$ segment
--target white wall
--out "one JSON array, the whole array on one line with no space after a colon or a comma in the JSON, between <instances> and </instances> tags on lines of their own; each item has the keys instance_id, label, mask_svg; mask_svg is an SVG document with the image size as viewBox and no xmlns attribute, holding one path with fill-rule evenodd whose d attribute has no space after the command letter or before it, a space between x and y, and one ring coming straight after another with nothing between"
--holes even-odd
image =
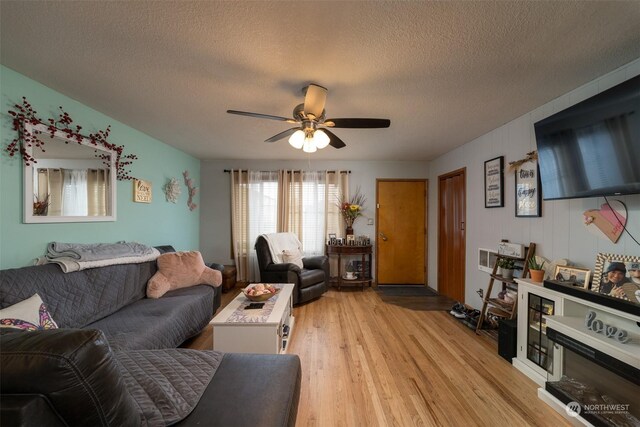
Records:
<instances>
[{"instance_id":1,"label":"white wall","mask_svg":"<svg viewBox=\"0 0 640 427\"><path fill-rule=\"evenodd\" d=\"M593 269L597 252L633 255L640 255L640 246L636 245L628 235L623 234L617 244L592 235L583 225L583 211L594 209L605 203L603 198L574 199L542 202L542 218L516 218L514 203L515 176L505 171L505 208L484 209L483 176L484 161L503 155L507 167L509 162L524 158L526 153L536 149L534 123L639 74L640 70L640 59L633 62L580 87L430 162L429 221L430 236L429 243L429 285L437 288L437 182L440 175L466 166L467 182L466 288L465 297L468 304L477 308L481 308L481 299L475 292L480 288L485 289L489 279L488 274L477 270L477 251L478 247L495 248L501 239L524 244L534 241L537 245L537 255L550 259L566 258L576 265ZM624 202L628 209L627 229L640 240L640 194L615 198Z\"/></svg>"},{"instance_id":2,"label":"white wall","mask_svg":"<svg viewBox=\"0 0 640 427\"><path fill-rule=\"evenodd\" d=\"M376 178L415 179L427 179L429 175L428 162L323 161L312 161L220 160L201 162L201 188L200 248L205 261L232 264L230 249L231 236L230 201L230 175L223 170L228 169L273 170L286 169L318 171L325 170L350 170L350 188L352 193L358 185L367 199L364 215L375 220ZM354 225L355 234L367 234L374 240L375 225L367 225L367 218L360 218Z\"/></svg>"}]
</instances>

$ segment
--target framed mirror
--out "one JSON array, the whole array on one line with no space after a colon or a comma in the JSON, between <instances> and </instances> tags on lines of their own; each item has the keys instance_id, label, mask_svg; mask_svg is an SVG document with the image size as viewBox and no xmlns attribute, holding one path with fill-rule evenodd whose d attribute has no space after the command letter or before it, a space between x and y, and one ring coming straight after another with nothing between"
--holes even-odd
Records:
<instances>
[{"instance_id":1,"label":"framed mirror","mask_svg":"<svg viewBox=\"0 0 640 427\"><path fill-rule=\"evenodd\" d=\"M47 126L41 124L37 125L25 124L25 131L32 133L36 130L43 132L37 137L45 143L42 150L24 147L37 162L24 166L24 223L98 222L98 221L116 221L116 186L115 153L103 147L93 145L87 137L80 141L68 137L63 131L56 131L52 138Z\"/></svg>"}]
</instances>

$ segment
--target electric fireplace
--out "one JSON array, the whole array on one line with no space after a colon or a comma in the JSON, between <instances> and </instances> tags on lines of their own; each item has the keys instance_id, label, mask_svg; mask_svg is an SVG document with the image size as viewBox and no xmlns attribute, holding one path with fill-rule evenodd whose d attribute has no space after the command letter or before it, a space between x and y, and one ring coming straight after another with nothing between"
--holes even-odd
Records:
<instances>
[{"instance_id":1,"label":"electric fireplace","mask_svg":"<svg viewBox=\"0 0 640 427\"><path fill-rule=\"evenodd\" d=\"M549 373L544 389L568 407L567 412L570 416L578 415L595 426L640 426L640 370L636 367L626 363L586 344L578 339L562 333L549 326L547 330L547 339L563 348L562 369L557 373Z\"/></svg>"}]
</instances>

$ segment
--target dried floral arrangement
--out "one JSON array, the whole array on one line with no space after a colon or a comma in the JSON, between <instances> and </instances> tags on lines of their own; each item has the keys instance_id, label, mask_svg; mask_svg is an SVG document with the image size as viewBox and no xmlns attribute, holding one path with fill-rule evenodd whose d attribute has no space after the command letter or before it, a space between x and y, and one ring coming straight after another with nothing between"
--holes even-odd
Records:
<instances>
[{"instance_id":1,"label":"dried floral arrangement","mask_svg":"<svg viewBox=\"0 0 640 427\"><path fill-rule=\"evenodd\" d=\"M538 159L538 155L537 151L534 150L534 151L527 153L525 158L515 161L509 162L509 172L516 171L523 164L529 161Z\"/></svg>"},{"instance_id":2,"label":"dried floral arrangement","mask_svg":"<svg viewBox=\"0 0 640 427\"><path fill-rule=\"evenodd\" d=\"M167 201L176 204L177 200L181 193L181 190L177 179L173 177L164 185L164 190Z\"/></svg>"},{"instance_id":3,"label":"dried floral arrangement","mask_svg":"<svg viewBox=\"0 0 640 427\"><path fill-rule=\"evenodd\" d=\"M195 187L193 180L189 176L188 170L183 172L184 182L187 187L188 191L188 198L187 205L192 212L198 206L192 201L197 192L197 187Z\"/></svg>"},{"instance_id":4,"label":"dried floral arrangement","mask_svg":"<svg viewBox=\"0 0 640 427\"><path fill-rule=\"evenodd\" d=\"M36 126L41 124L46 126L50 137L54 137L57 131L63 132L69 140L76 140L80 145L85 138L93 146L105 148L114 152L116 156L115 165L118 180L132 180L130 166L138 157L134 154L123 155L124 146L109 143L107 139L110 132L110 126L86 137L80 133L83 128L79 125L73 126L73 121L68 113L60 106L60 115L57 120L50 117L46 122L40 119L30 103L23 96L21 104L16 104L8 112L12 119L12 129L17 132L17 137L5 148L11 158L19 153L27 166L38 161L28 153L27 148L38 149L46 153L44 141L38 137L43 131L36 129L31 132L24 125L29 124ZM107 165L110 155L96 153L96 157L101 158Z\"/></svg>"}]
</instances>

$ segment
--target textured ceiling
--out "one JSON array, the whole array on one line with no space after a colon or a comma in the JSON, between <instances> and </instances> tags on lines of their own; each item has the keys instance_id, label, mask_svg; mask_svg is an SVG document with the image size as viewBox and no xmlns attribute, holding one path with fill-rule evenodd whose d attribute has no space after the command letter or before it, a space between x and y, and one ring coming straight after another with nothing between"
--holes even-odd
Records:
<instances>
[{"instance_id":1,"label":"textured ceiling","mask_svg":"<svg viewBox=\"0 0 640 427\"><path fill-rule=\"evenodd\" d=\"M348 146L339 150L329 147L310 156L317 159L429 160L640 56L640 2L243 2L141 1L117 2L0 2L1 63L15 70L139 130L202 159L305 159L308 155L290 147L285 139L271 145L261 141L289 127L286 123L226 114L228 108L290 117L293 107L302 101L301 88L311 81L329 88L326 108L328 117L378 117L391 119L390 129L335 129Z\"/></svg>"}]
</instances>

